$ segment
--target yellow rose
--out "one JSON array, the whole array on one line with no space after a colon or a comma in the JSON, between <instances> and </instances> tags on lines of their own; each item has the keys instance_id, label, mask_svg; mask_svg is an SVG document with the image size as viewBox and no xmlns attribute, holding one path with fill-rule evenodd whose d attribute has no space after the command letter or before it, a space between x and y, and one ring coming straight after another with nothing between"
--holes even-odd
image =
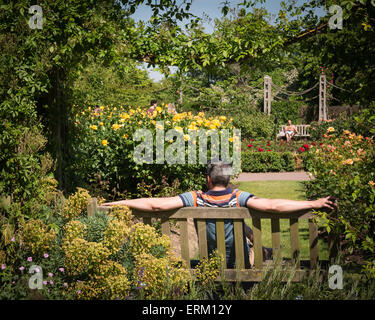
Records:
<instances>
[{"instance_id":1,"label":"yellow rose","mask_svg":"<svg viewBox=\"0 0 375 320\"><path fill-rule=\"evenodd\" d=\"M327 132L333 132L336 130L332 127L329 127L327 130Z\"/></svg>"},{"instance_id":2,"label":"yellow rose","mask_svg":"<svg viewBox=\"0 0 375 320\"><path fill-rule=\"evenodd\" d=\"M191 140L190 139L190 136L187 134L184 135L184 140L187 141Z\"/></svg>"},{"instance_id":3,"label":"yellow rose","mask_svg":"<svg viewBox=\"0 0 375 320\"><path fill-rule=\"evenodd\" d=\"M95 125L91 125L90 127L92 130L96 130L99 128Z\"/></svg>"},{"instance_id":4,"label":"yellow rose","mask_svg":"<svg viewBox=\"0 0 375 320\"><path fill-rule=\"evenodd\" d=\"M121 127L116 123L112 125L112 129L116 131Z\"/></svg>"},{"instance_id":5,"label":"yellow rose","mask_svg":"<svg viewBox=\"0 0 375 320\"><path fill-rule=\"evenodd\" d=\"M129 138L128 137L128 134L124 134L123 137L125 139Z\"/></svg>"},{"instance_id":6,"label":"yellow rose","mask_svg":"<svg viewBox=\"0 0 375 320\"><path fill-rule=\"evenodd\" d=\"M101 142L103 146L107 146L108 145L108 141L106 140L102 140Z\"/></svg>"},{"instance_id":7,"label":"yellow rose","mask_svg":"<svg viewBox=\"0 0 375 320\"><path fill-rule=\"evenodd\" d=\"M352 165L353 164L353 160L352 159L348 159L341 162L345 165Z\"/></svg>"}]
</instances>

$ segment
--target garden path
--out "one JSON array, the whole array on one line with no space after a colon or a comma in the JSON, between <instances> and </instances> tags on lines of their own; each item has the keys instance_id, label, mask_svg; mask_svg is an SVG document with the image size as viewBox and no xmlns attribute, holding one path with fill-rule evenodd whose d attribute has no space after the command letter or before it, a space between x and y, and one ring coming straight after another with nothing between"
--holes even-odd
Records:
<instances>
[{"instance_id":1,"label":"garden path","mask_svg":"<svg viewBox=\"0 0 375 320\"><path fill-rule=\"evenodd\" d=\"M256 173L246 173L244 172L240 174L238 178L233 181L236 181L242 182L251 181L256 181L277 180L286 180L305 181L310 180L310 176L304 171L298 171L294 172L278 172Z\"/></svg>"}]
</instances>

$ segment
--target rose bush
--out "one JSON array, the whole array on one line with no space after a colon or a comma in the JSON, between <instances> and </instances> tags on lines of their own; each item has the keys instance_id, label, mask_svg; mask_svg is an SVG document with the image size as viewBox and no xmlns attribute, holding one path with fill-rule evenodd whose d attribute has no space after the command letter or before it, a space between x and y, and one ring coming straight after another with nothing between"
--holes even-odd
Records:
<instances>
[{"instance_id":1,"label":"rose bush","mask_svg":"<svg viewBox=\"0 0 375 320\"><path fill-rule=\"evenodd\" d=\"M374 204L375 194L375 147L373 139L359 135L346 130L340 135L334 134L338 131L332 126L327 128L323 141L315 146L311 145L309 151L303 153L306 168L316 179L306 182L306 190L309 198L316 198L330 195L338 199L338 209L333 212L322 212L321 216L326 220L328 231L338 236L343 235L340 243L346 257L355 252L369 273L375 276L375 208Z\"/></svg>"},{"instance_id":2,"label":"rose bush","mask_svg":"<svg viewBox=\"0 0 375 320\"><path fill-rule=\"evenodd\" d=\"M74 174L74 178L77 184L84 185L88 188L99 181L102 189L108 191L107 195L115 193L119 196L144 196L139 187L142 184L150 185L154 184L159 185L159 189L153 191L153 195L163 192L159 182L165 177L169 185L178 179L180 190L201 189L205 182L202 172L206 166L200 165L197 157L197 164L187 164L187 147L189 139L188 131L196 132L200 129L209 130L217 130L220 137L220 129L233 129L232 120L224 116L212 117L205 117L203 111L194 116L191 112L173 114L169 113L166 106L157 106L152 115L139 108L134 109L130 108L102 106L94 110L90 107L76 115L74 119L76 135L73 145L72 155L73 159L69 169ZM163 121L165 132L174 129L182 134L185 141L185 164L169 164L165 161L161 164L155 164L156 146L156 128L162 129L156 121ZM137 129L149 129L153 135L153 164L137 164L134 160L134 150L141 142L134 141L134 135ZM163 138L164 151L175 141ZM233 139L231 130L229 130L229 147L232 148ZM211 140L208 138L208 149L207 159L210 159ZM198 155L199 140L198 138L196 144Z\"/></svg>"}]
</instances>

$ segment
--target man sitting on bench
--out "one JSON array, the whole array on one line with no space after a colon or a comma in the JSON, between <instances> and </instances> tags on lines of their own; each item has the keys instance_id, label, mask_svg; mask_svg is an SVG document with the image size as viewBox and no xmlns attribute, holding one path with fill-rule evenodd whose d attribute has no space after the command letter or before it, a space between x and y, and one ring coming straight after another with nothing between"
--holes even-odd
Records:
<instances>
[{"instance_id":1,"label":"man sitting on bench","mask_svg":"<svg viewBox=\"0 0 375 320\"><path fill-rule=\"evenodd\" d=\"M254 210L279 213L282 212L288 213L308 209L334 208L335 204L329 200L330 197L323 198L312 201L300 201L280 199L271 199L259 198L250 193L236 189L234 190L228 186L232 173L232 169L231 165L222 161L213 162L208 164L206 175L208 190L207 192L197 191L187 192L178 196L161 198L144 198L129 200L124 200L102 204L104 206L124 205L142 211L166 211L186 207L213 207L217 208L228 207L247 207ZM227 268L235 268L235 253L233 224L233 220L225 219L225 233L226 255ZM209 254L217 248L216 241L216 225L214 220L206 220L208 253ZM244 222L243 226L244 234L244 243L245 257L249 257L249 246L245 237L253 241L253 232ZM245 258L245 267L249 268L250 264L249 260Z\"/></svg>"},{"instance_id":2,"label":"man sitting on bench","mask_svg":"<svg viewBox=\"0 0 375 320\"><path fill-rule=\"evenodd\" d=\"M288 143L294 137L296 133L298 133L296 126L293 125L291 120L288 120L288 125L284 128L287 141Z\"/></svg>"}]
</instances>

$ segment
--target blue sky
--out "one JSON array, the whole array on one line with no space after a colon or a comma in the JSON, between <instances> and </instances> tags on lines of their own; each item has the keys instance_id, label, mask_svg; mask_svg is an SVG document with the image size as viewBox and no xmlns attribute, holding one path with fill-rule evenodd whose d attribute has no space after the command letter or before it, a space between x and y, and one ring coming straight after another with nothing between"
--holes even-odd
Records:
<instances>
[{"instance_id":1,"label":"blue sky","mask_svg":"<svg viewBox=\"0 0 375 320\"><path fill-rule=\"evenodd\" d=\"M204 24L206 32L210 33L213 29L214 23L214 18L221 18L221 8L223 4L224 0L193 0L190 12L202 18L203 12L213 20L209 23L208 21ZM151 10L145 5L141 5L131 17L136 21L142 20L147 22L151 16ZM269 13L276 15L279 11L281 1L277 0L267 0L263 5ZM154 71L150 68L148 70L150 78L156 81L160 81L163 77L158 71ZM235 7L244 0L230 0L229 3L230 7ZM303 2L302 0L297 0L298 3ZM146 65L143 67L146 68Z\"/></svg>"}]
</instances>

